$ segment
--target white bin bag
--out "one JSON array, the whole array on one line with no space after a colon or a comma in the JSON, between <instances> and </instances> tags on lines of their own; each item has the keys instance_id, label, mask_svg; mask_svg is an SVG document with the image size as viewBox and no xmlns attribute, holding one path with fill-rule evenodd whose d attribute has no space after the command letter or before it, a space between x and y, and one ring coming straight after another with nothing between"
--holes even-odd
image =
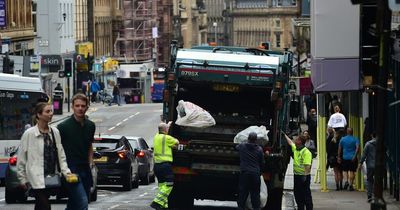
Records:
<instances>
[{"instance_id":1,"label":"white bin bag","mask_svg":"<svg viewBox=\"0 0 400 210\"><path fill-rule=\"evenodd\" d=\"M267 131L265 126L251 126L243 130L237 134L234 138L234 143L239 143L248 142L248 137L251 132L255 132L257 135L257 139L256 143L262 146L265 146L269 140L268 138L268 134L269 130L268 129Z\"/></svg>"},{"instance_id":2,"label":"white bin bag","mask_svg":"<svg viewBox=\"0 0 400 210\"><path fill-rule=\"evenodd\" d=\"M213 126L216 124L215 119L206 111L197 105L190 102L186 102L182 100L181 99L178 103L177 110L178 116L176 122L174 123L181 126L192 127L196 127L201 128Z\"/></svg>"},{"instance_id":3,"label":"white bin bag","mask_svg":"<svg viewBox=\"0 0 400 210\"><path fill-rule=\"evenodd\" d=\"M264 181L263 176L260 176L261 181L260 188L260 207L261 209L264 208L267 202L268 196L268 192L267 187ZM249 193L246 203L246 208L252 210L251 197Z\"/></svg>"}]
</instances>

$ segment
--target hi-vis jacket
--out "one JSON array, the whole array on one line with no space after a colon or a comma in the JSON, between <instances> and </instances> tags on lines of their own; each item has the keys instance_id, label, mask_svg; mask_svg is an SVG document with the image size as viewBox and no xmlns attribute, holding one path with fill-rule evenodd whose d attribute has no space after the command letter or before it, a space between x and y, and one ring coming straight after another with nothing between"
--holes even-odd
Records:
<instances>
[{"instance_id":1,"label":"hi-vis jacket","mask_svg":"<svg viewBox=\"0 0 400 210\"><path fill-rule=\"evenodd\" d=\"M154 157L155 163L171 162L173 161L172 152L172 147L177 144L179 143L179 141L173 137L169 135L165 134L160 134L160 133L155 135L154 140Z\"/></svg>"}]
</instances>

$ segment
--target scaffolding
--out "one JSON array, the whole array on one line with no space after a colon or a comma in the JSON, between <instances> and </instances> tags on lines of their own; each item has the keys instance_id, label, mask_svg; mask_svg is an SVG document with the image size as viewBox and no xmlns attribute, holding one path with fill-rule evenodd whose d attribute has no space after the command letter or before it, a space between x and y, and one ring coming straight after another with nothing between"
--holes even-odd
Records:
<instances>
[{"instance_id":1,"label":"scaffolding","mask_svg":"<svg viewBox=\"0 0 400 210\"><path fill-rule=\"evenodd\" d=\"M115 54L115 59L126 62L138 62L152 60L154 41L152 37L152 27L156 26L157 16L157 0L123 0L123 8L122 25L120 29L114 46Z\"/></svg>"}]
</instances>

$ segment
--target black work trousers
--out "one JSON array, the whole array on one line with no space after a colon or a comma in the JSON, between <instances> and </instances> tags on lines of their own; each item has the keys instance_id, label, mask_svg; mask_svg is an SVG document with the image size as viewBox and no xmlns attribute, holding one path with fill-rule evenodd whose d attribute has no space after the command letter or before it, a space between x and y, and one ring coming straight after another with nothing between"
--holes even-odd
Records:
<instances>
[{"instance_id":1,"label":"black work trousers","mask_svg":"<svg viewBox=\"0 0 400 210\"><path fill-rule=\"evenodd\" d=\"M239 180L239 195L238 206L240 210L245 209L246 203L247 198L250 192L252 206L254 210L260 210L260 174L251 172L241 172Z\"/></svg>"},{"instance_id":2,"label":"black work trousers","mask_svg":"<svg viewBox=\"0 0 400 210\"><path fill-rule=\"evenodd\" d=\"M294 175L294 194L295 198L298 208L298 210L303 210L306 208L307 210L311 210L313 209L313 205L311 192L310 187L311 176L309 175Z\"/></svg>"}]
</instances>

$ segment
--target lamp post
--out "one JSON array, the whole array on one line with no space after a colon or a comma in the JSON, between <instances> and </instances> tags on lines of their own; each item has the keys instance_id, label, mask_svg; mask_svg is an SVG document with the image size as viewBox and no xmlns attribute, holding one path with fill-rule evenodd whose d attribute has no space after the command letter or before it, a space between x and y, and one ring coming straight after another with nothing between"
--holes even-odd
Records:
<instances>
[{"instance_id":1,"label":"lamp post","mask_svg":"<svg viewBox=\"0 0 400 210\"><path fill-rule=\"evenodd\" d=\"M218 26L217 22L213 22L214 32L214 40L216 45L218 45L217 42L217 24Z\"/></svg>"},{"instance_id":2,"label":"lamp post","mask_svg":"<svg viewBox=\"0 0 400 210\"><path fill-rule=\"evenodd\" d=\"M105 56L102 56L101 61L102 59L102 81L104 85L106 84L105 81L105 60L106 60Z\"/></svg>"}]
</instances>

